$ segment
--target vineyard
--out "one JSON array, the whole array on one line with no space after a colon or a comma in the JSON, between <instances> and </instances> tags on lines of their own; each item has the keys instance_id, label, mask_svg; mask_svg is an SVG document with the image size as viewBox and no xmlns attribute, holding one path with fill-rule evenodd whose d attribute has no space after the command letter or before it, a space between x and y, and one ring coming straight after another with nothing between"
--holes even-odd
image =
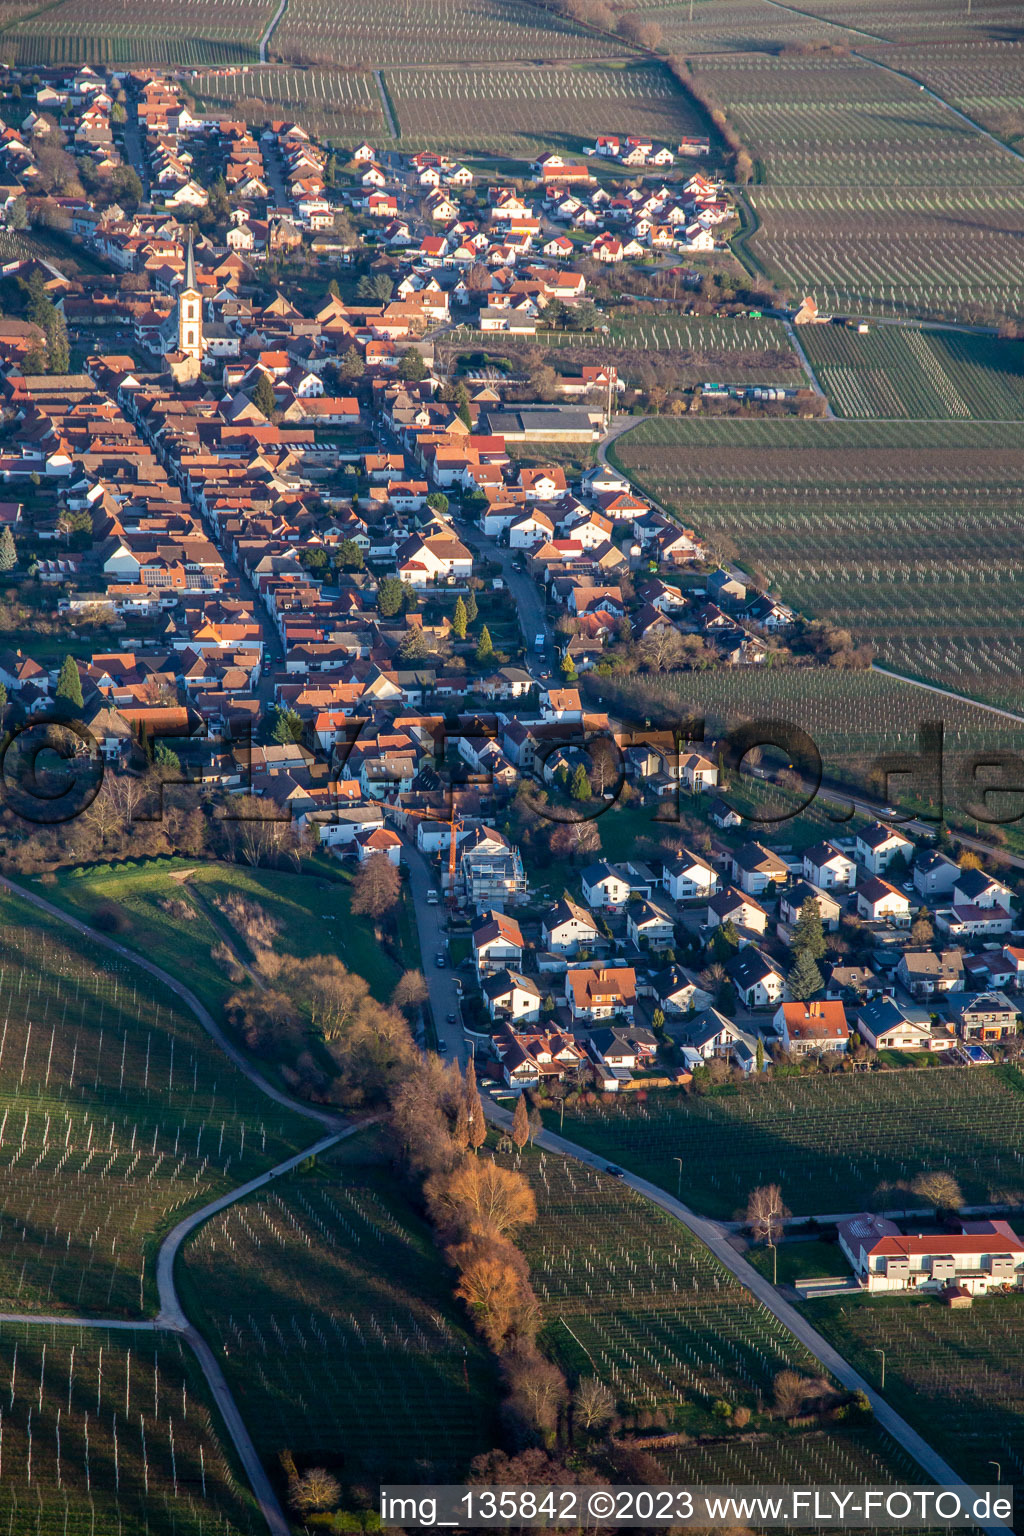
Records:
<instances>
[{"instance_id":1,"label":"vineyard","mask_svg":"<svg viewBox=\"0 0 1024 1536\"><path fill-rule=\"evenodd\" d=\"M0 1324L0 1376L4 1398L0 1418L0 1521L7 1536L150 1536L160 1532L182 1536L252 1536L265 1529L248 1492L221 1452L204 1381L187 1347L179 1340L153 1333Z\"/></svg>"},{"instance_id":2,"label":"vineyard","mask_svg":"<svg viewBox=\"0 0 1024 1536\"><path fill-rule=\"evenodd\" d=\"M272 1104L230 1066L194 1020L168 1005L167 997L129 966L97 952L86 941L57 939L16 903L4 901L0 958L0 1157L3 1179L0 1310L93 1313L111 1317L135 1317L153 1308L153 1239L190 1210L288 1156L308 1133L298 1118Z\"/></svg>"},{"instance_id":3,"label":"vineyard","mask_svg":"<svg viewBox=\"0 0 1024 1536\"><path fill-rule=\"evenodd\" d=\"M385 80L395 108L403 140L458 152L470 149L523 156L545 147L578 150L602 132L631 132L670 142L683 135L706 131L695 107L662 65L640 64L623 67L588 66L557 69L472 69L390 70Z\"/></svg>"},{"instance_id":4,"label":"vineyard","mask_svg":"<svg viewBox=\"0 0 1024 1536\"><path fill-rule=\"evenodd\" d=\"M937 1299L860 1299L852 1306L840 1307L838 1300L826 1299L806 1307L809 1318L875 1386L879 1385L880 1350L885 1350L887 1399L969 1480L984 1482L993 1478L993 1458L999 1463L1002 1483L1016 1484L1019 1498L1024 1476L1024 1300L1017 1292L1011 1296L976 1299L969 1311L950 1310Z\"/></svg>"},{"instance_id":5,"label":"vineyard","mask_svg":"<svg viewBox=\"0 0 1024 1536\"><path fill-rule=\"evenodd\" d=\"M13 45L20 63L36 65L120 64L151 61L181 66L228 65L255 61L258 57L258 42L275 9L274 0L161 0L159 7L151 7L153 19L140 19L146 10L132 0L62 0L55 5L35 6L23 20L16 16L4 39Z\"/></svg>"},{"instance_id":6,"label":"vineyard","mask_svg":"<svg viewBox=\"0 0 1024 1536\"><path fill-rule=\"evenodd\" d=\"M820 1376L820 1364L685 1228L637 1194L586 1166L548 1153L526 1151L522 1162L538 1200L538 1221L520 1239L546 1320L541 1343L571 1377L596 1373L613 1389L621 1412L666 1411L670 1423L700 1433L716 1432L711 1405L721 1399L759 1411L770 1398L774 1374L787 1367ZM769 1467L800 1480L855 1481L862 1473L887 1480L909 1467L878 1432L791 1433L777 1424L745 1445L676 1449L657 1453L675 1477L709 1482L758 1481ZM718 1467L725 1476L703 1475Z\"/></svg>"},{"instance_id":7,"label":"vineyard","mask_svg":"<svg viewBox=\"0 0 1024 1536\"><path fill-rule=\"evenodd\" d=\"M985 42L978 39L937 48L933 46L910 49L889 49L876 56L924 83L995 135L1019 149L1024 132L1024 117L1021 104L1024 99L1024 36L1015 41Z\"/></svg>"},{"instance_id":8,"label":"vineyard","mask_svg":"<svg viewBox=\"0 0 1024 1536\"><path fill-rule=\"evenodd\" d=\"M615 365L626 382L639 382L646 367L667 371L677 385L721 380L729 383L778 384L799 388L806 381L784 326L779 321L657 315L652 317L613 320L606 336L564 331L542 332L530 338L530 347L548 347L560 355L550 360L560 371L571 372L588 364ZM522 343L460 328L457 337L468 347L515 359L526 351Z\"/></svg>"},{"instance_id":9,"label":"vineyard","mask_svg":"<svg viewBox=\"0 0 1024 1536\"><path fill-rule=\"evenodd\" d=\"M453 1308L450 1276L427 1228L413 1211L389 1171L387 1154L372 1134L344 1143L311 1173L297 1173L205 1224L186 1249L182 1289L190 1312L225 1351L224 1367L243 1416L272 1476L281 1447L289 1447L300 1462L330 1464L346 1482L458 1481L472 1457L495 1443L493 1364Z\"/></svg>"},{"instance_id":10,"label":"vineyard","mask_svg":"<svg viewBox=\"0 0 1024 1536\"><path fill-rule=\"evenodd\" d=\"M750 188L747 196L758 225L749 249L764 268L797 292L813 291L823 310L863 308L885 315L921 314L960 317L973 305L979 312L1018 314L1024 300L1021 194L1024 163L904 77L863 58L781 58L752 54L695 59L698 78L724 101L737 131L763 166L765 184Z\"/></svg>"},{"instance_id":11,"label":"vineyard","mask_svg":"<svg viewBox=\"0 0 1024 1536\"><path fill-rule=\"evenodd\" d=\"M316 68L297 70L268 66L251 68L230 76L211 72L198 73L190 83L200 112L244 113L248 122L260 123L283 117L300 117L307 130L328 138L345 140L366 137L379 141L388 137L379 94L371 74Z\"/></svg>"},{"instance_id":12,"label":"vineyard","mask_svg":"<svg viewBox=\"0 0 1024 1536\"><path fill-rule=\"evenodd\" d=\"M1019 344L994 337L947 331L924 331L903 327L877 327L865 336L843 327L814 326L803 329L803 347L838 416L850 417L1024 420L1024 351Z\"/></svg>"},{"instance_id":13,"label":"vineyard","mask_svg":"<svg viewBox=\"0 0 1024 1536\"><path fill-rule=\"evenodd\" d=\"M1019 1203L1024 1196L1024 1079L1012 1069L973 1073L951 1067L912 1072L779 1080L701 1097L653 1093L644 1104L618 1101L565 1111L566 1134L673 1193L679 1177L675 1157L683 1157L682 1196L692 1207L712 1216L729 1219L745 1208L750 1188L777 1181L793 1214L828 1214L879 1203L886 1209L917 1202L903 1187L924 1169L951 1169L959 1180L967 1203Z\"/></svg>"},{"instance_id":14,"label":"vineyard","mask_svg":"<svg viewBox=\"0 0 1024 1536\"><path fill-rule=\"evenodd\" d=\"M1015 426L965 422L676 421L651 418L615 444L615 457L644 490L707 536L725 537L801 613L838 623L877 645L879 656L900 670L1016 710L1024 703L1024 644L1019 563L1012 556L1024 526L1018 491L1024 466ZM852 688L881 701L875 680L844 683L832 676L825 691ZM920 715L923 698L903 689L908 714ZM952 723L957 706L943 699L940 712ZM799 690L821 688L813 681L793 684ZM993 723L975 715L982 730ZM914 531L908 560L908 528Z\"/></svg>"},{"instance_id":15,"label":"vineyard","mask_svg":"<svg viewBox=\"0 0 1024 1536\"><path fill-rule=\"evenodd\" d=\"M426 7L418 0L382 0L371 9L355 0L291 0L272 38L272 52L300 62L383 65L526 60L542 58L591 58L617 50L614 44L539 6L519 0L438 0Z\"/></svg>"}]
</instances>

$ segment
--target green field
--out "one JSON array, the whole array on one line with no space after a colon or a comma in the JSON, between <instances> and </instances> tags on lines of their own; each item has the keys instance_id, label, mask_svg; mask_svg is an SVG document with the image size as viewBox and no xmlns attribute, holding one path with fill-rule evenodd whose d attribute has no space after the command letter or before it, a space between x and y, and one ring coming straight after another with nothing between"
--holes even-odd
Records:
<instances>
[{"instance_id":1,"label":"green field","mask_svg":"<svg viewBox=\"0 0 1024 1536\"><path fill-rule=\"evenodd\" d=\"M188 1348L180 1340L163 1335L55 1326L27 1326L0 1324L0 1377L4 1384L0 1520L9 1536L220 1536L256 1536L266 1528L243 1478L224 1457L204 1380Z\"/></svg>"},{"instance_id":2,"label":"green field","mask_svg":"<svg viewBox=\"0 0 1024 1536\"><path fill-rule=\"evenodd\" d=\"M427 1227L412 1208L394 1176L384 1144L371 1131L340 1145L311 1171L298 1171L211 1221L189 1242L181 1268L181 1292L190 1312L223 1356L223 1365L238 1403L271 1476L281 1449L290 1448L299 1465L327 1465L345 1482L374 1490L381 1481L459 1481L473 1456L497 1443L494 1406L498 1394L492 1360L465 1325L451 1298L452 1279Z\"/></svg>"},{"instance_id":3,"label":"green field","mask_svg":"<svg viewBox=\"0 0 1024 1536\"><path fill-rule=\"evenodd\" d=\"M313 1137L307 1123L268 1100L228 1064L200 1026L145 975L7 897L1 902L0 983L4 1000L0 1034L0 1212L4 1240L0 1247L0 1310L67 1312L133 1318L153 1310L155 1240L186 1213L286 1157Z\"/></svg>"},{"instance_id":4,"label":"green field","mask_svg":"<svg viewBox=\"0 0 1024 1536\"><path fill-rule=\"evenodd\" d=\"M841 1298L828 1298L803 1305L807 1316L876 1387L880 1385L881 1349L885 1352L885 1396L969 1482L996 1482L996 1461L1003 1484L1015 1484L1019 1500L1024 1470L1024 1300L1017 1294L975 1300L968 1311L948 1309L938 1298L861 1298L844 1305Z\"/></svg>"},{"instance_id":5,"label":"green field","mask_svg":"<svg viewBox=\"0 0 1024 1536\"><path fill-rule=\"evenodd\" d=\"M613 458L649 493L714 542L721 538L800 612L847 628L858 638L873 642L881 659L909 674L1012 709L1024 704L1024 639L1019 568L1004 555L1019 542L1022 521L1019 487L1024 468L1019 429L1014 423L707 420L651 418L614 444ZM932 701L949 720L954 716L951 701ZM908 560L907 535L913 529L912 558ZM928 699L918 699L913 709L929 709Z\"/></svg>"},{"instance_id":6,"label":"green field","mask_svg":"<svg viewBox=\"0 0 1024 1536\"><path fill-rule=\"evenodd\" d=\"M1024 343L949 331L923 331L909 328L877 327L864 336L849 328L811 326L803 328L801 339L808 358L839 417L857 417L1020 421L1024 416Z\"/></svg>"},{"instance_id":7,"label":"green field","mask_svg":"<svg viewBox=\"0 0 1024 1536\"><path fill-rule=\"evenodd\" d=\"M750 1189L766 1183L780 1183L786 1204L797 1215L833 1214L870 1206L892 1209L921 1205L904 1187L922 1170L949 1169L958 1179L968 1204L1024 1200L1024 1164L1019 1149L1024 1128L1024 1077L1012 1067L969 1072L956 1068L934 1068L927 1071L776 1080L692 1097L679 1092L654 1093L641 1105L631 1097L565 1110L565 1134L675 1194L678 1180L677 1156L683 1158L682 1198L697 1211L724 1219L743 1214Z\"/></svg>"},{"instance_id":8,"label":"green field","mask_svg":"<svg viewBox=\"0 0 1024 1536\"><path fill-rule=\"evenodd\" d=\"M374 941L367 924L349 915L350 878L336 865L310 865L300 872L272 870L232 864L175 859L116 864L62 872L47 897L76 916L91 922L100 908L113 904L121 910L127 926L117 939L186 981L216 1016L234 985L209 952L229 925L210 905L233 892L259 903L280 926L279 946L299 958L334 952L351 969L366 977L376 997L385 1001L399 976L397 967ZM164 910L160 903L183 898L194 914L188 922Z\"/></svg>"}]
</instances>

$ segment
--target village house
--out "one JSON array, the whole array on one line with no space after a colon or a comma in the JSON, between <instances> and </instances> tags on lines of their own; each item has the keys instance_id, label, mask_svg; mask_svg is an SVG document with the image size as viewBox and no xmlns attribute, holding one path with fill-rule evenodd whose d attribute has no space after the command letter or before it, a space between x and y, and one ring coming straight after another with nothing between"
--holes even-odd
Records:
<instances>
[{"instance_id":1,"label":"village house","mask_svg":"<svg viewBox=\"0 0 1024 1536\"><path fill-rule=\"evenodd\" d=\"M514 919L501 912L491 911L480 914L471 925L471 943L474 962L478 978L504 968L519 970L526 950L526 945L518 924Z\"/></svg>"},{"instance_id":2,"label":"village house","mask_svg":"<svg viewBox=\"0 0 1024 1536\"><path fill-rule=\"evenodd\" d=\"M887 881L877 876L871 876L857 888L857 911L859 916L870 921L885 922L897 927L910 926L911 912L909 898Z\"/></svg>"},{"instance_id":3,"label":"village house","mask_svg":"<svg viewBox=\"0 0 1024 1536\"><path fill-rule=\"evenodd\" d=\"M870 875L883 876L894 858L901 854L908 861L912 855L915 847L912 841L890 825L877 823L857 833L855 841L856 855Z\"/></svg>"},{"instance_id":4,"label":"village house","mask_svg":"<svg viewBox=\"0 0 1024 1536\"><path fill-rule=\"evenodd\" d=\"M789 868L778 855L755 841L744 845L734 853L732 860L733 879L745 894L758 895L765 893L769 886L782 887L789 878Z\"/></svg>"},{"instance_id":5,"label":"village house","mask_svg":"<svg viewBox=\"0 0 1024 1536\"><path fill-rule=\"evenodd\" d=\"M942 1049L947 1042L933 1032L929 1016L923 1010L909 1009L890 996L878 996L864 1004L855 1011L855 1024L858 1032L872 1049L925 1050Z\"/></svg>"},{"instance_id":6,"label":"village house","mask_svg":"<svg viewBox=\"0 0 1024 1536\"><path fill-rule=\"evenodd\" d=\"M573 956L582 948L591 949L601 937L597 924L588 910L574 901L566 894L556 904L542 919L542 939L546 950Z\"/></svg>"},{"instance_id":7,"label":"village house","mask_svg":"<svg viewBox=\"0 0 1024 1536\"><path fill-rule=\"evenodd\" d=\"M565 979L565 995L574 1023L608 1019L621 1015L632 1020L636 996L636 975L632 967L569 967Z\"/></svg>"},{"instance_id":8,"label":"village house","mask_svg":"<svg viewBox=\"0 0 1024 1536\"><path fill-rule=\"evenodd\" d=\"M972 1296L1024 1287L1024 1246L1006 1220L986 1220L961 1223L961 1233L903 1234L895 1223L876 1214L866 1212L838 1223L838 1241L860 1285L870 1293L918 1291L931 1292L956 1291Z\"/></svg>"},{"instance_id":9,"label":"village house","mask_svg":"<svg viewBox=\"0 0 1024 1536\"><path fill-rule=\"evenodd\" d=\"M752 943L745 946L726 963L726 971L744 1006L750 1010L772 1007L780 1001L785 988L785 980L779 968Z\"/></svg>"},{"instance_id":10,"label":"village house","mask_svg":"<svg viewBox=\"0 0 1024 1536\"><path fill-rule=\"evenodd\" d=\"M852 890L856 880L856 862L829 842L822 842L805 851L803 857L803 873L806 879L825 890Z\"/></svg>"},{"instance_id":11,"label":"village house","mask_svg":"<svg viewBox=\"0 0 1024 1536\"><path fill-rule=\"evenodd\" d=\"M848 1048L850 1032L843 1003L836 1001L783 1002L773 1017L773 1024L785 1052L798 1057L810 1054L845 1053Z\"/></svg>"},{"instance_id":12,"label":"village house","mask_svg":"<svg viewBox=\"0 0 1024 1536\"><path fill-rule=\"evenodd\" d=\"M897 978L913 997L929 997L962 988L963 968L963 958L961 950L953 949L936 952L930 949L913 949L904 952L897 966Z\"/></svg>"}]
</instances>

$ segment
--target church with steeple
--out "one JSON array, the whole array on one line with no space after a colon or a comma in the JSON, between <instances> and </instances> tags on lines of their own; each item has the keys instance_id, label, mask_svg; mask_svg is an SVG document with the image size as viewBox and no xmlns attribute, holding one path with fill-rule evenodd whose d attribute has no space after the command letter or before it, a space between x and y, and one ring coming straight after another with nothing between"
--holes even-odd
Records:
<instances>
[{"instance_id":1,"label":"church with steeple","mask_svg":"<svg viewBox=\"0 0 1024 1536\"><path fill-rule=\"evenodd\" d=\"M179 383L194 382L200 374L204 357L202 296L197 284L194 259L193 235L190 230L183 285L178 294L176 305L161 334L165 369Z\"/></svg>"}]
</instances>

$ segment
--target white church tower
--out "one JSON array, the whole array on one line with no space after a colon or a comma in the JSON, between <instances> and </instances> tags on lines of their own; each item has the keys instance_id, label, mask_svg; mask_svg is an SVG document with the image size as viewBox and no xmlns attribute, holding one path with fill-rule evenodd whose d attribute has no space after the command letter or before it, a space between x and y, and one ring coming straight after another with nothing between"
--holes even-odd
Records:
<instances>
[{"instance_id":1,"label":"white church tower","mask_svg":"<svg viewBox=\"0 0 1024 1536\"><path fill-rule=\"evenodd\" d=\"M177 314L177 350L195 363L203 364L203 340L202 297L197 285L194 261L193 238L190 230L183 289L179 292Z\"/></svg>"}]
</instances>

